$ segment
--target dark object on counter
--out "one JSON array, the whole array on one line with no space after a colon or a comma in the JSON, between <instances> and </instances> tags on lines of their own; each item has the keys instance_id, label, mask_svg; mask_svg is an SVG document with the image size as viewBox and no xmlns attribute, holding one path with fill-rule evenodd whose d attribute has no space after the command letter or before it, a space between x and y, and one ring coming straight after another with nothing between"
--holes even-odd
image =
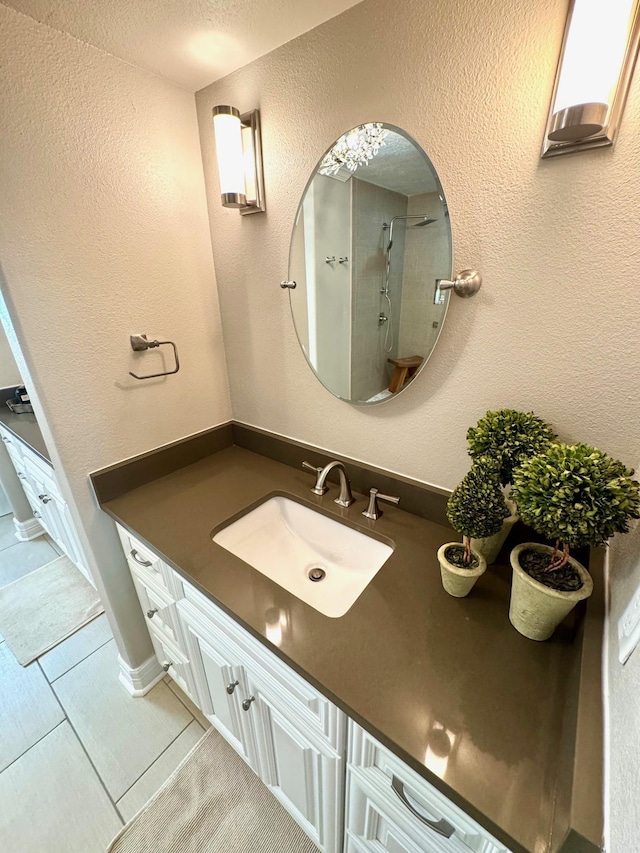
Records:
<instances>
[{"instance_id":1,"label":"dark object on counter","mask_svg":"<svg viewBox=\"0 0 640 853\"><path fill-rule=\"evenodd\" d=\"M6 401L6 404L13 413L16 414L33 413L33 408L30 402L30 398L25 386L24 385L20 385L15 388L14 397Z\"/></svg>"}]
</instances>

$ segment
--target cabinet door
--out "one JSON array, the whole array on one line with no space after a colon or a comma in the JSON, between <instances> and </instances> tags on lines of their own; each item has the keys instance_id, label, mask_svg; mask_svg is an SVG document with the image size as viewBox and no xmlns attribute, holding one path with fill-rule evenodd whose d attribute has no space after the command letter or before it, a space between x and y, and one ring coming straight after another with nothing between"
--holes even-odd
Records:
<instances>
[{"instance_id":1,"label":"cabinet door","mask_svg":"<svg viewBox=\"0 0 640 853\"><path fill-rule=\"evenodd\" d=\"M53 468L45 472L42 463L35 461L28 455L29 451L25 451L24 462L24 478L22 482L25 493L34 510L34 514L60 549L76 566L89 581L93 583L90 573L86 566L69 509L60 492Z\"/></svg>"},{"instance_id":2,"label":"cabinet door","mask_svg":"<svg viewBox=\"0 0 640 853\"><path fill-rule=\"evenodd\" d=\"M256 751L251 720L241 703L249 697L245 668L241 664L242 659L231 642L220 632L211 627L188 603L182 601L178 603L179 621L191 662L200 708L214 726L254 770L257 766Z\"/></svg>"},{"instance_id":3,"label":"cabinet door","mask_svg":"<svg viewBox=\"0 0 640 853\"><path fill-rule=\"evenodd\" d=\"M342 756L305 727L298 723L285 696L279 695L250 677L249 682L250 695L253 699L250 713L256 726L261 778L323 853L337 853L341 848L343 781Z\"/></svg>"},{"instance_id":4,"label":"cabinet door","mask_svg":"<svg viewBox=\"0 0 640 853\"><path fill-rule=\"evenodd\" d=\"M78 538L68 505L66 503L55 498L56 506L58 513L59 529L61 540L61 548L67 555L89 582L93 584L91 574L85 563L82 549Z\"/></svg>"},{"instance_id":5,"label":"cabinet door","mask_svg":"<svg viewBox=\"0 0 640 853\"><path fill-rule=\"evenodd\" d=\"M56 500L51 496L44 479L39 470L29 464L29 460L25 458L24 471L26 478L24 491L34 509L34 514L54 542L64 551L62 529L59 518L59 511Z\"/></svg>"}]
</instances>

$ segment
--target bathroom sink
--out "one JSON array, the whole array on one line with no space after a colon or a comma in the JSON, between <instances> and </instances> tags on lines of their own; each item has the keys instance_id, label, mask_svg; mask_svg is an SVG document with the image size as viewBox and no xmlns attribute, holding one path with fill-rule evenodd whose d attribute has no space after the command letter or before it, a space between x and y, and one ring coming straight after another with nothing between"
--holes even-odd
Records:
<instances>
[{"instance_id":1,"label":"bathroom sink","mask_svg":"<svg viewBox=\"0 0 640 853\"><path fill-rule=\"evenodd\" d=\"M333 618L344 616L392 553L392 547L283 496L276 496L268 499L213 535L213 541L235 555L303 601L325 615Z\"/></svg>"}]
</instances>

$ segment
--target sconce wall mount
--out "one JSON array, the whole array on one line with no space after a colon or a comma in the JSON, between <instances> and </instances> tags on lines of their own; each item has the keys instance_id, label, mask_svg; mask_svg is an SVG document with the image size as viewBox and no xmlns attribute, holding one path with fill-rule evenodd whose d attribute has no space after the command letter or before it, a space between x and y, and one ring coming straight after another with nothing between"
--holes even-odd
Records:
<instances>
[{"instance_id":1,"label":"sconce wall mount","mask_svg":"<svg viewBox=\"0 0 640 853\"><path fill-rule=\"evenodd\" d=\"M640 0L571 0L541 153L542 158L613 145L617 135L640 44Z\"/></svg>"},{"instance_id":2,"label":"sconce wall mount","mask_svg":"<svg viewBox=\"0 0 640 853\"><path fill-rule=\"evenodd\" d=\"M222 207L237 208L241 215L245 215L265 211L260 115L258 109L242 114L233 106L219 105L212 109Z\"/></svg>"}]
</instances>

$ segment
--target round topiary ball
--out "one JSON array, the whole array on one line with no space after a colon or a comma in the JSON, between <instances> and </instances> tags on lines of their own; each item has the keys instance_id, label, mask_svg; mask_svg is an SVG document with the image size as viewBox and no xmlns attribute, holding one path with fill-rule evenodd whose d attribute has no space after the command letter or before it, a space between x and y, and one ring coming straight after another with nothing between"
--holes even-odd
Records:
<instances>
[{"instance_id":1,"label":"round topiary ball","mask_svg":"<svg viewBox=\"0 0 640 853\"><path fill-rule=\"evenodd\" d=\"M474 460L485 455L497 460L500 470L500 480L504 486L512 482L514 470L527 458L539 452L557 437L551 426L531 412L522 412L512 409L503 409L496 411L489 411L478 422L476 426L469 429L467 435L470 455Z\"/></svg>"},{"instance_id":2,"label":"round topiary ball","mask_svg":"<svg viewBox=\"0 0 640 853\"><path fill-rule=\"evenodd\" d=\"M523 522L550 541L559 540L570 548L604 545L615 532L627 532L629 519L640 518L640 483L632 479L634 471L605 453L585 444L552 443L541 452L525 460L515 471L510 497L516 502Z\"/></svg>"},{"instance_id":3,"label":"round topiary ball","mask_svg":"<svg viewBox=\"0 0 640 853\"><path fill-rule=\"evenodd\" d=\"M470 538L483 538L494 535L501 529L504 519L510 514L498 477L499 469L496 461L485 457L480 457L454 490L447 503L447 518L454 529L463 536Z\"/></svg>"}]
</instances>

